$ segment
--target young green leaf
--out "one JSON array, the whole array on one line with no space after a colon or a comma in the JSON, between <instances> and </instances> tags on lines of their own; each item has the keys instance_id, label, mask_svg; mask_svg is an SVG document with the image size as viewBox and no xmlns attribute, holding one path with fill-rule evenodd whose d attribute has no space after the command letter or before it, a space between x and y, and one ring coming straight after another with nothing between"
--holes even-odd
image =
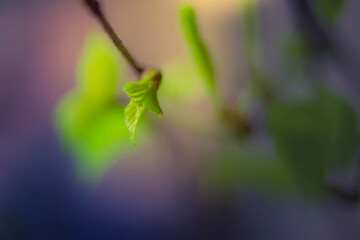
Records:
<instances>
[{"instance_id":1,"label":"young green leaf","mask_svg":"<svg viewBox=\"0 0 360 240\"><path fill-rule=\"evenodd\" d=\"M213 98L216 92L216 86L214 69L211 60L209 53L205 44L199 32L198 26L196 20L196 15L192 6L186 6L180 9L180 15L181 23L185 38L191 50L198 68L200 74L206 83Z\"/></svg>"},{"instance_id":2,"label":"young green leaf","mask_svg":"<svg viewBox=\"0 0 360 240\"><path fill-rule=\"evenodd\" d=\"M144 111L144 107L140 107L136 105L136 104L132 99L125 110L125 119L128 128L130 132L131 140L133 142L134 146L136 146L135 137L135 132L137 124L141 116Z\"/></svg>"},{"instance_id":3,"label":"young green leaf","mask_svg":"<svg viewBox=\"0 0 360 240\"><path fill-rule=\"evenodd\" d=\"M127 83L124 90L131 99L130 103L128 105L125 110L125 120L130 132L132 142L136 147L135 138L135 132L137 124L142 114L146 110L152 112L162 117L163 113L158 101L157 96L157 92L161 82L162 76L159 71L152 71L143 78L139 82L131 83Z\"/></svg>"}]
</instances>

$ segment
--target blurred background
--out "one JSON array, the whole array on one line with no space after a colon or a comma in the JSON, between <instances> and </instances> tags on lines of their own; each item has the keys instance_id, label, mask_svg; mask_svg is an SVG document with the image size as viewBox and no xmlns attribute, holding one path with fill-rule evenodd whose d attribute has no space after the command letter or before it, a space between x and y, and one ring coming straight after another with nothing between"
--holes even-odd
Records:
<instances>
[{"instance_id":1,"label":"blurred background","mask_svg":"<svg viewBox=\"0 0 360 240\"><path fill-rule=\"evenodd\" d=\"M132 145L125 123L123 110L129 100L122 90L126 82L135 81L136 77L109 40L96 20L80 1L0 0L0 239L220 239L327 239L360 239L360 204L359 127L360 57L359 0L198 0L186 1L194 6L201 35L209 51L215 74L217 100L212 99L197 64L180 23L179 11L185 0L101 0L108 19L136 59L144 65L162 70L164 77L158 96L165 115L161 118L148 113L143 116L136 133L137 148Z\"/></svg>"}]
</instances>

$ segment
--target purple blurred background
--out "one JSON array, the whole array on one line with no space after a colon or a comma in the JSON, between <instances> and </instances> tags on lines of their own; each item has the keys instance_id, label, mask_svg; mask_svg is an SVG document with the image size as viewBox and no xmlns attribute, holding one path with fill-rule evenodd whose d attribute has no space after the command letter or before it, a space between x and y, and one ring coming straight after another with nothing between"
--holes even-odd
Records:
<instances>
[{"instance_id":1,"label":"purple blurred background","mask_svg":"<svg viewBox=\"0 0 360 240\"><path fill-rule=\"evenodd\" d=\"M174 148L163 148L151 145L141 149L133 157L117 162L99 183L90 186L77 177L72 156L61 148L52 120L55 106L65 93L73 87L77 63L83 44L88 33L101 30L97 23L78 1L14 0L0 0L0 239L197 239L327 239L360 239L360 207L338 205L336 201L310 206L296 198L277 201L252 192L245 193L236 201L219 201L204 194L198 184L197 173L203 161L198 159L199 153L206 151L211 144L195 144L200 140L192 135L164 126L161 131ZM109 0L103 1L110 20L136 57L143 62L159 67L185 52L177 22L177 5L183 1L157 0ZM204 32L219 62L226 57L242 63L241 50L236 44L239 39L237 32L236 1L226 0L194 1L203 20ZM335 30L341 38L341 43L345 48L345 59L351 59L355 66L347 65L350 77L344 76L335 68L325 68L332 80L356 103L359 97L360 85L358 79L360 56L360 31L356 26L360 21L358 0L348 0L343 16ZM267 48L269 52L267 61L270 69L281 74L280 63L275 60L277 42L289 26L289 5L287 0L263 1L269 21L266 27ZM220 67L226 80L237 73L226 60ZM231 90L231 84L222 86Z\"/></svg>"}]
</instances>

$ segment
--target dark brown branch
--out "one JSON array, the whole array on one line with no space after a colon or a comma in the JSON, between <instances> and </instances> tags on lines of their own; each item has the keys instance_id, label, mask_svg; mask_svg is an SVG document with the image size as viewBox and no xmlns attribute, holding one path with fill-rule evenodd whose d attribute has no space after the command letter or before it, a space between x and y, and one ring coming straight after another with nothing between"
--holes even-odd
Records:
<instances>
[{"instance_id":1,"label":"dark brown branch","mask_svg":"<svg viewBox=\"0 0 360 240\"><path fill-rule=\"evenodd\" d=\"M116 33L103 13L100 4L97 0L81 0L89 9L102 25L105 31L111 39L119 51L120 51L127 61L138 75L139 76L141 76L144 71L144 68L139 65L135 60L126 47L122 41Z\"/></svg>"}]
</instances>

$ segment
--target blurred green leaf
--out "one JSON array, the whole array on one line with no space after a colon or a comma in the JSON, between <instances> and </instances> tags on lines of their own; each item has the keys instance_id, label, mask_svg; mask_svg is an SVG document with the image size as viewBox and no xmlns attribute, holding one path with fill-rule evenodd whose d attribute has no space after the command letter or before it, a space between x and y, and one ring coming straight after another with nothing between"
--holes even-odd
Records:
<instances>
[{"instance_id":1,"label":"blurred green leaf","mask_svg":"<svg viewBox=\"0 0 360 240\"><path fill-rule=\"evenodd\" d=\"M162 91L159 92L161 98L167 99L167 103L171 104L172 107L175 104L180 105L184 105L188 106L202 99L206 99L206 88L198 78L195 67L189 62L187 58L179 59L168 64L164 66L163 74L164 80L162 84ZM186 89L186 91L183 90Z\"/></svg>"},{"instance_id":2,"label":"blurred green leaf","mask_svg":"<svg viewBox=\"0 0 360 240\"><path fill-rule=\"evenodd\" d=\"M292 170L297 177L299 183L304 189L310 193L316 194L324 191L324 185L328 171L337 166L345 166L351 162L356 149L356 144L358 136L357 121L356 113L350 104L342 98L329 91L322 89L313 100L283 101L272 104L269 108L267 114L267 119L269 130L274 139L279 156Z\"/></svg>"},{"instance_id":3,"label":"blurred green leaf","mask_svg":"<svg viewBox=\"0 0 360 240\"><path fill-rule=\"evenodd\" d=\"M111 44L107 40L97 35L93 35L88 38L83 50L83 52L80 58L77 72L78 76L78 91L87 99L88 103L95 107L102 108L106 105L115 101L117 90L119 75L121 71L120 67L121 65L117 52Z\"/></svg>"},{"instance_id":4,"label":"blurred green leaf","mask_svg":"<svg viewBox=\"0 0 360 240\"><path fill-rule=\"evenodd\" d=\"M332 25L337 21L341 14L343 8L345 4L345 0L316 0L315 3L316 10L317 10L319 14L327 23Z\"/></svg>"},{"instance_id":5,"label":"blurred green leaf","mask_svg":"<svg viewBox=\"0 0 360 240\"><path fill-rule=\"evenodd\" d=\"M259 146L248 147L244 146L240 149L232 150L228 149L221 153L220 157L210 165L206 173L206 178L214 189L224 193L231 193L240 189L256 189L269 194L279 195L288 194L294 191L295 182L291 171L282 162L278 160L274 154Z\"/></svg>"},{"instance_id":6,"label":"blurred green leaf","mask_svg":"<svg viewBox=\"0 0 360 240\"><path fill-rule=\"evenodd\" d=\"M59 104L56 110L55 115L56 126L59 134L66 148L70 149L75 156L78 169L82 176L89 180L94 180L98 179L102 176L115 160L115 156L120 153L128 153L124 150L129 147L128 138L128 130L125 122L124 107L120 106L116 103L116 94L118 90L118 81L122 73L120 68L121 64L115 50L106 38L96 35L92 35L87 40L82 54L79 61L78 70L78 82L77 87L68 94Z\"/></svg>"},{"instance_id":7,"label":"blurred green leaf","mask_svg":"<svg viewBox=\"0 0 360 240\"><path fill-rule=\"evenodd\" d=\"M205 44L200 34L196 20L196 16L194 8L191 6L185 6L180 9L180 18L183 31L185 38L188 43L189 47L190 48L201 76L204 80L208 88L210 93L214 101L216 97L216 86L214 69L211 60L209 53Z\"/></svg>"},{"instance_id":8,"label":"blurred green leaf","mask_svg":"<svg viewBox=\"0 0 360 240\"><path fill-rule=\"evenodd\" d=\"M130 103L128 105L125 110L126 123L130 131L132 143L136 146L135 139L135 132L138 121L145 109L146 110L152 112L162 117L163 112L158 102L157 93L159 87L161 82L161 73L158 71L152 71L143 78L138 82L132 83L127 83L124 90L131 99Z\"/></svg>"}]
</instances>

